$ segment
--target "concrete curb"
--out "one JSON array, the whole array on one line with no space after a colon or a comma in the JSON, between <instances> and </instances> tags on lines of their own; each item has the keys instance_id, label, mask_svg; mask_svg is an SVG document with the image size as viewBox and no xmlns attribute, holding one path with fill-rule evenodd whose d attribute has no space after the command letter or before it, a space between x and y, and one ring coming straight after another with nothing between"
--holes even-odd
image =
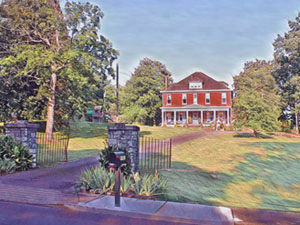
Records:
<instances>
[{"instance_id":1,"label":"concrete curb","mask_svg":"<svg viewBox=\"0 0 300 225\"><path fill-rule=\"evenodd\" d=\"M101 209L83 206L75 204L66 204L63 206L71 210L77 210L82 212L99 213L114 216L122 216L130 218L139 219L145 219L157 221L162 221L170 222L178 224L185 224L200 225L198 224L205 225L230 225L234 223L212 223L212 221L197 220L180 218L176 218L167 216L153 215L137 213L120 211L104 209Z\"/></svg>"},{"instance_id":2,"label":"concrete curb","mask_svg":"<svg viewBox=\"0 0 300 225\"><path fill-rule=\"evenodd\" d=\"M82 202L75 204L66 204L65 207L75 210L98 213L103 213L111 215L119 215L137 219L141 219L162 220L179 224L199 224L234 225L234 219L230 208L208 206L196 204L171 202L148 200L144 200L129 198L121 198L121 207L119 208L114 207L113 196L103 196L99 198L88 202Z\"/></svg>"}]
</instances>

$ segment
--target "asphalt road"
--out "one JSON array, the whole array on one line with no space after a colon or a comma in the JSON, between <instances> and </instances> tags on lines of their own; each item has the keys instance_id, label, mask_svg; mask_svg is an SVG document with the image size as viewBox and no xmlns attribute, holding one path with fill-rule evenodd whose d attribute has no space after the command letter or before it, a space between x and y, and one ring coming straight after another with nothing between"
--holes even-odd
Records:
<instances>
[{"instance_id":1,"label":"asphalt road","mask_svg":"<svg viewBox=\"0 0 300 225\"><path fill-rule=\"evenodd\" d=\"M152 220L150 216L145 216L145 218L138 218L109 214L89 212L74 211L66 208L55 208L43 206L31 205L18 203L6 202L0 201L0 224L3 225L97 225L101 224L106 225L136 225L140 224L145 225L174 225L179 223L174 222L170 222L162 220Z\"/></svg>"}]
</instances>

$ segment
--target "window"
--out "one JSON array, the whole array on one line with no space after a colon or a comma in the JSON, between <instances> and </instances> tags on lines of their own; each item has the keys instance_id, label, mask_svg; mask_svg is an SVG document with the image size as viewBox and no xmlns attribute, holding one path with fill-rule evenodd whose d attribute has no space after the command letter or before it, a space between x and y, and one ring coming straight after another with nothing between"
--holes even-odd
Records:
<instances>
[{"instance_id":1,"label":"window","mask_svg":"<svg viewBox=\"0 0 300 225\"><path fill-rule=\"evenodd\" d=\"M167 96L167 105L171 105L171 95L169 93Z\"/></svg>"},{"instance_id":2,"label":"window","mask_svg":"<svg viewBox=\"0 0 300 225\"><path fill-rule=\"evenodd\" d=\"M206 104L210 104L210 93L206 93L205 96L205 102Z\"/></svg>"},{"instance_id":3,"label":"window","mask_svg":"<svg viewBox=\"0 0 300 225\"><path fill-rule=\"evenodd\" d=\"M222 104L226 104L227 103L226 94L227 93L222 93Z\"/></svg>"},{"instance_id":4,"label":"window","mask_svg":"<svg viewBox=\"0 0 300 225\"><path fill-rule=\"evenodd\" d=\"M194 93L193 96L193 104L198 104L197 95L197 93Z\"/></svg>"},{"instance_id":5,"label":"window","mask_svg":"<svg viewBox=\"0 0 300 225\"><path fill-rule=\"evenodd\" d=\"M182 104L187 104L187 95L186 94L182 94Z\"/></svg>"},{"instance_id":6,"label":"window","mask_svg":"<svg viewBox=\"0 0 300 225\"><path fill-rule=\"evenodd\" d=\"M202 87L202 82L190 82L189 84L189 88L192 89L201 89Z\"/></svg>"}]
</instances>

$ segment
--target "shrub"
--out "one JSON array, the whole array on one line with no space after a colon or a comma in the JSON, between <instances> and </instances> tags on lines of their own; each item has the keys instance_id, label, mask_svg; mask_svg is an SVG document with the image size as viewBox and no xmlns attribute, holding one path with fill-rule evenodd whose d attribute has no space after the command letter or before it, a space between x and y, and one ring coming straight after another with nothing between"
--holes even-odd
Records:
<instances>
[{"instance_id":1,"label":"shrub","mask_svg":"<svg viewBox=\"0 0 300 225\"><path fill-rule=\"evenodd\" d=\"M134 193L137 195L146 196L150 196L159 195L163 194L167 187L167 183L166 179L161 178L157 172L154 175L150 174L141 175L137 173L132 176L126 176L121 173L121 182L120 189L121 193ZM110 192L114 191L115 181L115 176L114 172L111 172L102 166L97 167L93 167L82 172L80 177L81 185L87 189L85 190L96 189L100 189L104 194Z\"/></svg>"},{"instance_id":2,"label":"shrub","mask_svg":"<svg viewBox=\"0 0 300 225\"><path fill-rule=\"evenodd\" d=\"M87 169L81 173L80 180L82 184L87 190L94 189L99 189L103 191L103 193L105 193L113 191L115 183L115 173L111 172L104 168L105 167L99 166L101 167L93 167L89 169Z\"/></svg>"},{"instance_id":3,"label":"shrub","mask_svg":"<svg viewBox=\"0 0 300 225\"><path fill-rule=\"evenodd\" d=\"M291 133L291 121L285 121L281 122L281 130L282 132Z\"/></svg>"},{"instance_id":4,"label":"shrub","mask_svg":"<svg viewBox=\"0 0 300 225\"><path fill-rule=\"evenodd\" d=\"M132 169L130 157L130 154L125 150L127 149L120 148L117 146L106 146L105 149L100 152L99 157L99 162L106 168L110 167L109 166L109 156L111 152L119 152L117 151L125 152L126 158L124 163L125 165L121 167L121 170L123 174L127 176L131 173Z\"/></svg>"},{"instance_id":5,"label":"shrub","mask_svg":"<svg viewBox=\"0 0 300 225\"><path fill-rule=\"evenodd\" d=\"M4 159L0 159L0 174L11 173L13 173L16 169L16 164L14 160L13 159L9 159L4 157Z\"/></svg>"},{"instance_id":6,"label":"shrub","mask_svg":"<svg viewBox=\"0 0 300 225\"><path fill-rule=\"evenodd\" d=\"M142 176L138 173L134 174L133 179L132 186L132 190L138 195L150 196L163 194L164 192L167 188L167 181L159 176L158 172L156 171L154 175L150 174L146 174Z\"/></svg>"},{"instance_id":7,"label":"shrub","mask_svg":"<svg viewBox=\"0 0 300 225\"><path fill-rule=\"evenodd\" d=\"M8 136L0 136L0 159L5 161L6 160L13 160L15 163L15 170L21 170L23 171L28 169L32 167L33 157L33 156L29 151L27 147L22 145L23 144L13 139L12 137Z\"/></svg>"}]
</instances>

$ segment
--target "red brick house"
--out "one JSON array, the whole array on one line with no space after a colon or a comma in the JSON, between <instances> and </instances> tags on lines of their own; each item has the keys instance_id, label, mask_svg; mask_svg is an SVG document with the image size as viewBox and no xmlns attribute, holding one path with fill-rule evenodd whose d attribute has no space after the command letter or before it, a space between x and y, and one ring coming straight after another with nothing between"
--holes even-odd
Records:
<instances>
[{"instance_id":1,"label":"red brick house","mask_svg":"<svg viewBox=\"0 0 300 225\"><path fill-rule=\"evenodd\" d=\"M228 84L222 81L217 81L203 73L199 72L196 72L177 83L171 84L169 88L166 84L165 91L161 91L162 95L162 125L173 126L176 124L180 126L197 126L201 125L206 126L217 123L222 123L227 125L231 125L232 107L232 91L228 86Z\"/></svg>"}]
</instances>

